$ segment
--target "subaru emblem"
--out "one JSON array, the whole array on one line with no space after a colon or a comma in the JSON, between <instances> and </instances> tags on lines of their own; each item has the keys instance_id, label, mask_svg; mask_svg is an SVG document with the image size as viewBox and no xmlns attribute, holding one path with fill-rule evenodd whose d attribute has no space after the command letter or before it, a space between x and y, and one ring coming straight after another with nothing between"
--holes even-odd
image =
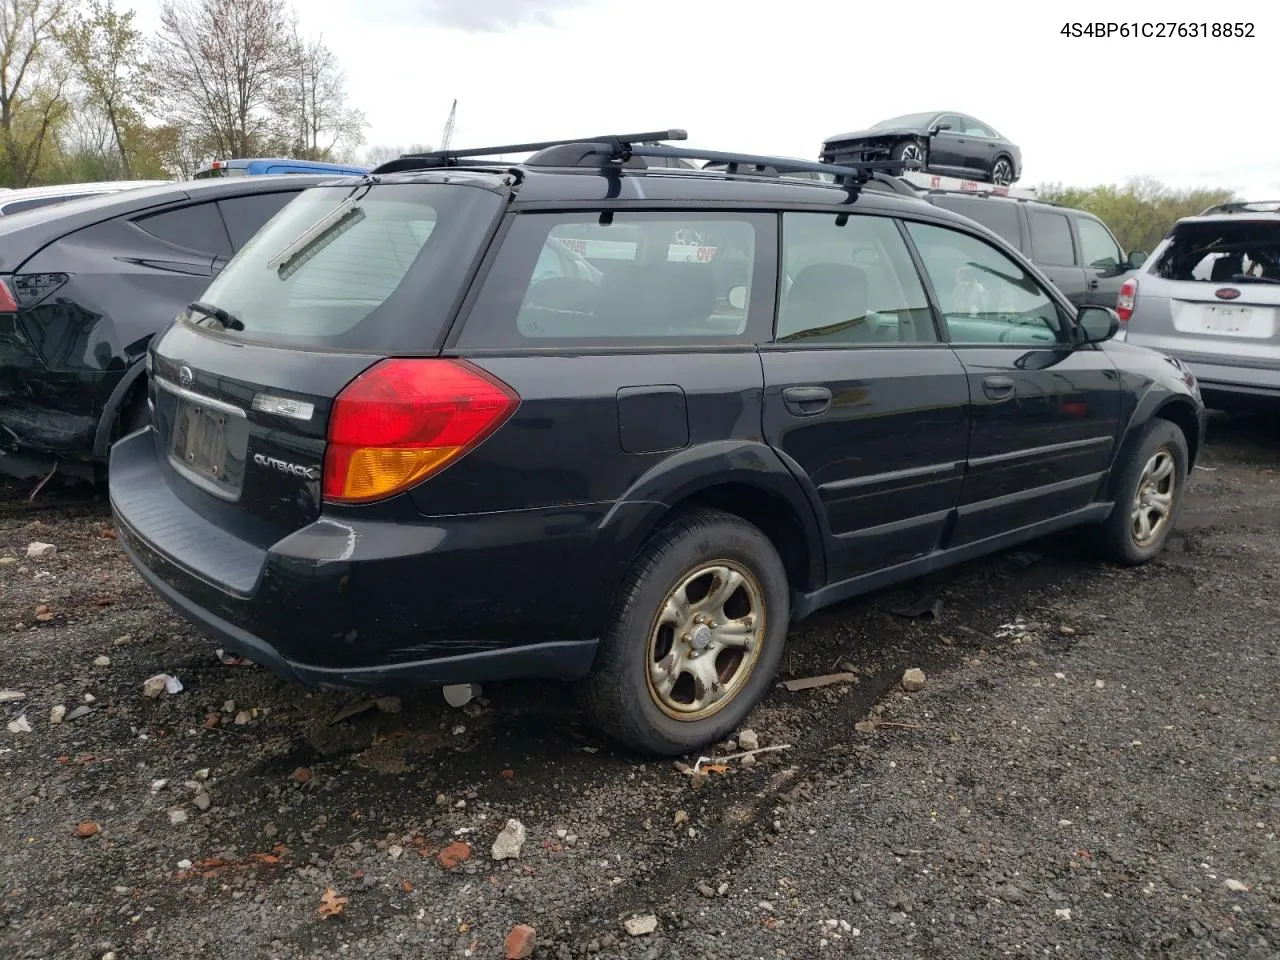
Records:
<instances>
[{"instance_id":1,"label":"subaru emblem","mask_svg":"<svg viewBox=\"0 0 1280 960\"><path fill-rule=\"evenodd\" d=\"M194 378L193 372L190 367L184 365L180 367L178 374L180 385L184 387L189 387L192 385Z\"/></svg>"},{"instance_id":2,"label":"subaru emblem","mask_svg":"<svg viewBox=\"0 0 1280 960\"><path fill-rule=\"evenodd\" d=\"M1233 300L1239 297L1241 293L1240 290L1233 288L1222 288L1215 291L1215 296L1222 300Z\"/></svg>"}]
</instances>

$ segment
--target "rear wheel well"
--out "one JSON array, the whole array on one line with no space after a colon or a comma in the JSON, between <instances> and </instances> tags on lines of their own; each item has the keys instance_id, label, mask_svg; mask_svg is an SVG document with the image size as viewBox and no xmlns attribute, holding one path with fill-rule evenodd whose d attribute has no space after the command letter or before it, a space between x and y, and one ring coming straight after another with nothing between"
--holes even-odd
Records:
<instances>
[{"instance_id":1,"label":"rear wheel well","mask_svg":"<svg viewBox=\"0 0 1280 960\"><path fill-rule=\"evenodd\" d=\"M715 509L735 515L758 527L771 542L780 554L791 588L804 591L816 588L816 573L810 561L810 551L804 527L794 507L784 498L748 484L736 483L722 483L703 489L674 504L658 526L663 526L677 516L701 508Z\"/></svg>"},{"instance_id":2,"label":"rear wheel well","mask_svg":"<svg viewBox=\"0 0 1280 960\"><path fill-rule=\"evenodd\" d=\"M1198 435L1198 419L1192 405L1176 399L1165 404L1155 411L1154 417L1171 422L1181 430L1186 440L1188 452L1188 470L1197 462L1201 439Z\"/></svg>"}]
</instances>

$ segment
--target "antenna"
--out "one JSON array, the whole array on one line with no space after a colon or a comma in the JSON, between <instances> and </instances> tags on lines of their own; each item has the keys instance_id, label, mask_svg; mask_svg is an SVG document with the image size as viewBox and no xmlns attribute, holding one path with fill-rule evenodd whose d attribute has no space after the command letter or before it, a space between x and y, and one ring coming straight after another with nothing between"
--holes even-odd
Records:
<instances>
[{"instance_id":1,"label":"antenna","mask_svg":"<svg viewBox=\"0 0 1280 960\"><path fill-rule=\"evenodd\" d=\"M439 150L443 152L448 150L454 130L457 104L457 99L455 98L444 129L441 140Z\"/></svg>"}]
</instances>

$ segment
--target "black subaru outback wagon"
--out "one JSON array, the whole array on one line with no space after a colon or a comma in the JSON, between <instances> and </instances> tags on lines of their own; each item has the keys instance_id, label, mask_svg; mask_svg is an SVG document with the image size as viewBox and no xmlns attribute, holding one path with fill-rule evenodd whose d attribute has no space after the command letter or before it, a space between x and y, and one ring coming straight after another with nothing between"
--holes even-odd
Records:
<instances>
[{"instance_id":1,"label":"black subaru outback wagon","mask_svg":"<svg viewBox=\"0 0 1280 960\"><path fill-rule=\"evenodd\" d=\"M112 447L109 493L124 547L146 580L184 616L236 652L308 685L339 688L466 683L517 677L574 680L598 725L630 747L650 754L684 754L727 736L770 685L791 623L835 601L1068 527L1091 527L1118 562L1144 563L1168 538L1203 435L1204 415L1194 378L1173 359L1112 340L1118 321L1105 307L1076 311L1026 259L984 228L921 200L882 170L690 151L650 141L684 138L676 132L404 157L371 173L306 190L261 230L149 351L151 424ZM723 169L675 169L671 157L719 161ZM473 158L538 150L514 167ZM833 182L799 179L816 168Z\"/></svg>"}]
</instances>

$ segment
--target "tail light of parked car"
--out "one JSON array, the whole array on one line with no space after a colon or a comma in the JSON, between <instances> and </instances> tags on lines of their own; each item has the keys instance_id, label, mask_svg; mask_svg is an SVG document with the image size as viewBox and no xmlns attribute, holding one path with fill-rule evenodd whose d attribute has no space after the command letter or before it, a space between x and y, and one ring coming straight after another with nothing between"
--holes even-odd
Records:
<instances>
[{"instance_id":1,"label":"tail light of parked car","mask_svg":"<svg viewBox=\"0 0 1280 960\"><path fill-rule=\"evenodd\" d=\"M1128 322L1133 314L1136 300L1137 288L1137 278L1129 278L1122 285L1117 296L1116 312L1121 322Z\"/></svg>"},{"instance_id":2,"label":"tail light of parked car","mask_svg":"<svg viewBox=\"0 0 1280 960\"><path fill-rule=\"evenodd\" d=\"M509 386L464 360L434 359L389 359L380 362L352 381L336 398L331 412L323 476L323 491L326 501L338 503L367 503L400 493L454 462L486 439L513 414L521 399Z\"/></svg>"},{"instance_id":3,"label":"tail light of parked car","mask_svg":"<svg viewBox=\"0 0 1280 960\"><path fill-rule=\"evenodd\" d=\"M14 313L18 312L19 306L8 281L0 278L0 313Z\"/></svg>"}]
</instances>

